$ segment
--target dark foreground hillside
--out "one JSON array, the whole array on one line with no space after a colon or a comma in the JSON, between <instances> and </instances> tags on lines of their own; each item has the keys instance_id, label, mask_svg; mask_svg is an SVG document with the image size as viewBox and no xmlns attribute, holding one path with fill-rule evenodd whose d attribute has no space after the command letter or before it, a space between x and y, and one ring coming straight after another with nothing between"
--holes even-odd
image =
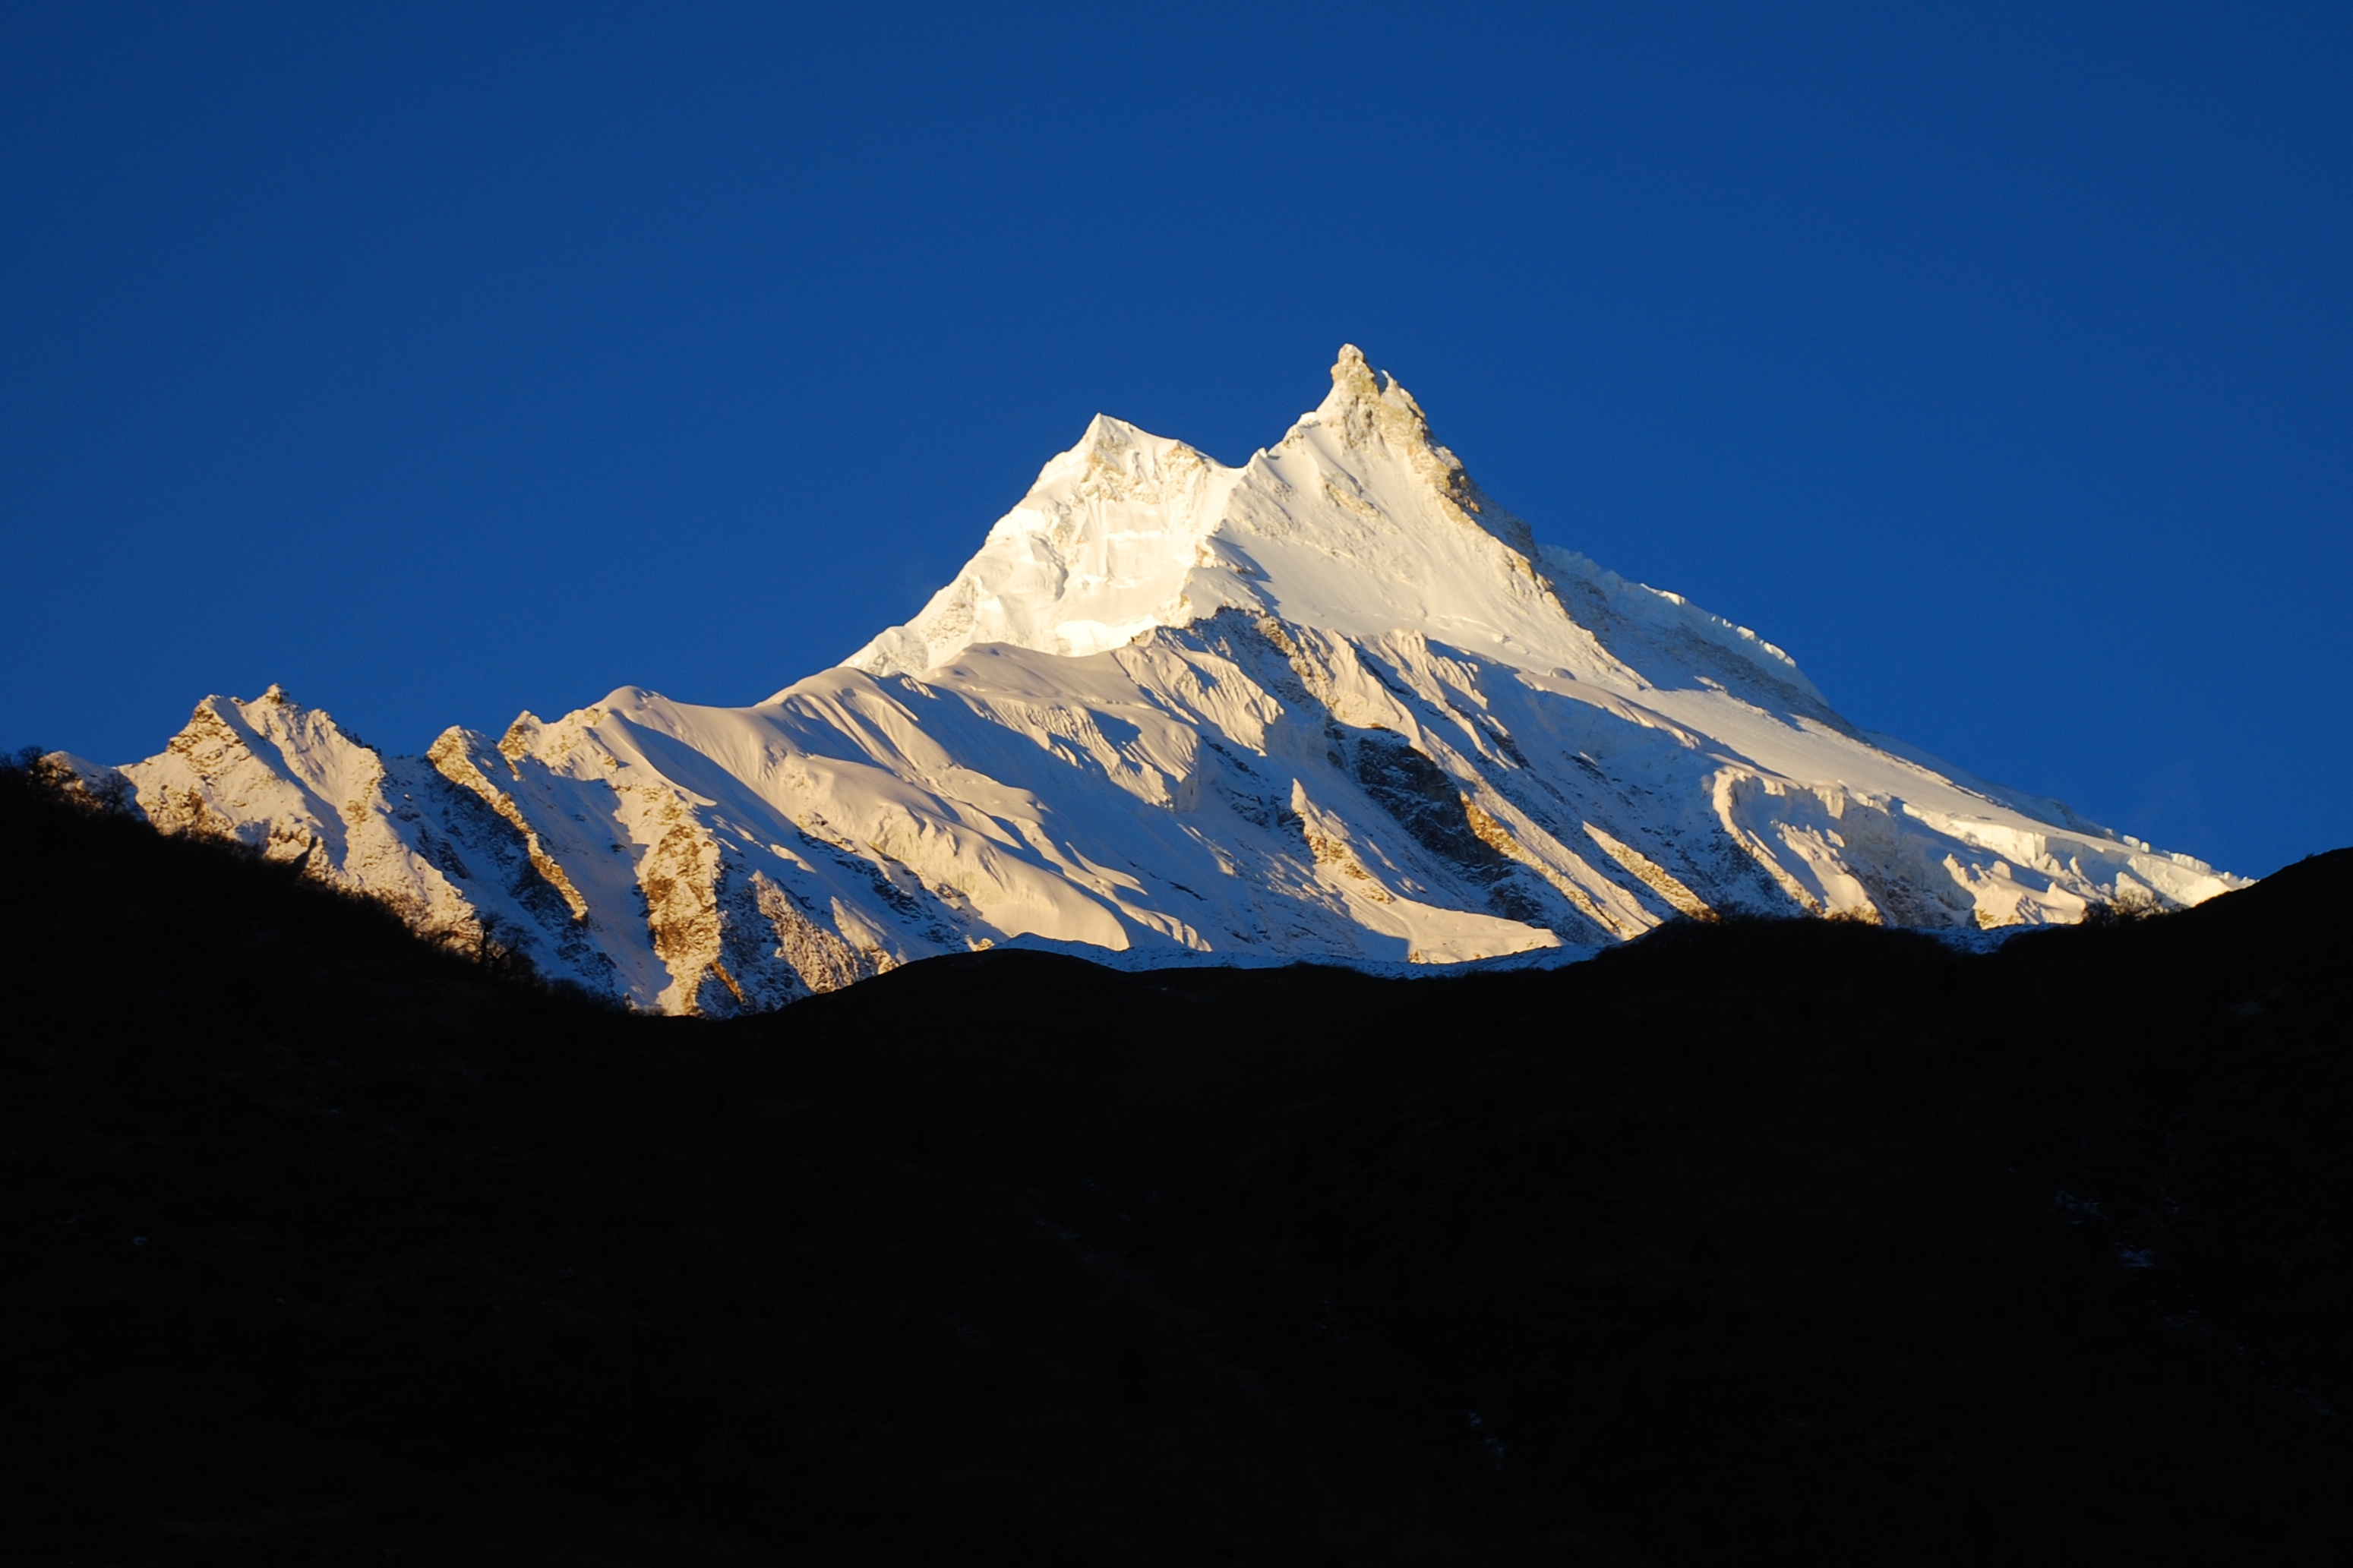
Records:
<instances>
[{"instance_id":1,"label":"dark foreground hillside","mask_svg":"<svg viewBox=\"0 0 2353 1568\"><path fill-rule=\"evenodd\" d=\"M614 1016L417 945L384 915L223 851L74 813L1 773L0 1378L16 1458L0 1471L0 1563L1247 1563L2336 1561L2353 1544L2353 1080L2348 1050L2353 851L2315 859L2187 915L2022 938L1989 958L1858 925L1686 926L1567 972L1394 983L1317 970L1134 975L1013 952L932 962L769 1017L724 1026Z\"/></svg>"}]
</instances>

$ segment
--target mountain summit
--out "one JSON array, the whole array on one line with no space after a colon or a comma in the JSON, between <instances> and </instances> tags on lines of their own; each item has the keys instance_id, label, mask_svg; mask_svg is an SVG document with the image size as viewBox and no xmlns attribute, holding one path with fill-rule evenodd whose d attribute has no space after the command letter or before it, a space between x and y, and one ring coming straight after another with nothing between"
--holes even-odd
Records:
<instances>
[{"instance_id":1,"label":"mountain summit","mask_svg":"<svg viewBox=\"0 0 2353 1568\"><path fill-rule=\"evenodd\" d=\"M718 1015L767 1008L925 956L1029 939L1139 963L1292 961L1446 963L1625 941L1680 914L1811 912L1957 931L2074 921L2098 903L2194 904L2242 880L2084 821L2062 805L1989 785L1841 720L1788 656L1749 631L1549 544L1480 489L1404 388L1344 346L1323 403L1239 468L1100 415L914 619L751 709L690 706L631 687L551 723L526 712L500 738L452 728L421 758L384 758L275 688L251 702L209 697L162 754L117 771L59 756L94 793L132 800L162 830L224 833L391 904L428 935L504 944L552 976L648 1009Z\"/></svg>"},{"instance_id":2,"label":"mountain summit","mask_svg":"<svg viewBox=\"0 0 2353 1568\"><path fill-rule=\"evenodd\" d=\"M1332 393L1271 448L1230 469L1188 447L1099 415L1078 445L1049 463L1027 499L994 528L981 551L910 625L888 630L846 662L875 675L925 673L976 642L1002 642L1042 652L1082 656L1124 647L1155 627L1178 628L1229 608L1366 637L1408 626L1464 637L1483 651L1499 637L1592 664L1593 639L1565 615L1536 570L1537 547L1526 524L1490 502L1451 452L1435 443L1416 401L1349 344L1334 368Z\"/></svg>"}]
</instances>

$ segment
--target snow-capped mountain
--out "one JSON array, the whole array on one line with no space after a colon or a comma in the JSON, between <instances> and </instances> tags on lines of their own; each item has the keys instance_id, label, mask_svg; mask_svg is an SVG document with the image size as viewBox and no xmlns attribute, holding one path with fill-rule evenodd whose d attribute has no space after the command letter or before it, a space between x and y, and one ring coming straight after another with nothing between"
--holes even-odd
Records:
<instances>
[{"instance_id":1,"label":"snow-capped mountain","mask_svg":"<svg viewBox=\"0 0 2353 1568\"><path fill-rule=\"evenodd\" d=\"M1444 963L1626 940L1681 913L1810 911L1955 930L2073 921L2098 901L2197 902L2242 881L2082 820L2060 804L2006 792L1845 722L1785 653L1746 630L1549 544L1482 492L1402 387L1344 347L1326 397L1273 447L1230 468L1178 442L1099 416L915 619L753 708L705 708L629 687L552 723L525 713L500 738L451 728L420 758L385 758L274 688L250 701L208 697L163 753L116 771L59 756L95 792L123 796L164 831L224 833L394 906L418 930L460 942L501 942L550 975L651 1010L722 1014L775 1006L926 955L1026 939L1074 944L1130 962L1315 960Z\"/></svg>"}]
</instances>

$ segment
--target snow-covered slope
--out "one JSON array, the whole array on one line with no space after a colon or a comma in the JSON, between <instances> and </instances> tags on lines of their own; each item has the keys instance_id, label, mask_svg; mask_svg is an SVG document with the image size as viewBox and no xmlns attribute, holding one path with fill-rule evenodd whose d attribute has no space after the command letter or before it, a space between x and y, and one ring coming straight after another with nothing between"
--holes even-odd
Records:
<instances>
[{"instance_id":1,"label":"snow-covered slope","mask_svg":"<svg viewBox=\"0 0 2353 1568\"><path fill-rule=\"evenodd\" d=\"M1480 491L1402 388L1344 347L1324 401L1239 468L1100 416L914 620L752 709L694 707L630 687L551 724L526 713L499 739L453 728L420 759L385 759L274 689L250 702L209 698L163 754L121 770L141 809L164 830L224 832L394 905L422 931L519 950L548 973L647 1008L720 1014L773 1006L925 955L1024 939L1083 945L1139 962L1219 959L1450 963L1626 940L1679 913L1813 911L1954 930L2073 921L2097 901L2197 902L2241 880L2084 822L2061 805L2004 792L1844 722L1785 653L1747 631L1551 545ZM60 757L101 793L112 771Z\"/></svg>"}]
</instances>

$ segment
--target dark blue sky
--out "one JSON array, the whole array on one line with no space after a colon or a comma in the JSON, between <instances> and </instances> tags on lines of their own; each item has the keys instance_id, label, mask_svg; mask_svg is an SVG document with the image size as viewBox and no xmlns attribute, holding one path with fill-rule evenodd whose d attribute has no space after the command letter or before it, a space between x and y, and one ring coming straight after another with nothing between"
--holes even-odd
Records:
<instances>
[{"instance_id":1,"label":"dark blue sky","mask_svg":"<svg viewBox=\"0 0 2353 1568\"><path fill-rule=\"evenodd\" d=\"M387 749L420 749L441 726L560 712L630 681L693 701L754 701L912 613L1099 408L1237 461L1317 400L1343 339L1401 377L1486 488L1554 540L1750 626L1788 648L1851 718L2148 838L2250 873L2352 839L2348 248L2353 11L2341 5L1021 7L525 6L9 6L0 13L0 736L122 762L155 751L201 695L281 683Z\"/></svg>"}]
</instances>

